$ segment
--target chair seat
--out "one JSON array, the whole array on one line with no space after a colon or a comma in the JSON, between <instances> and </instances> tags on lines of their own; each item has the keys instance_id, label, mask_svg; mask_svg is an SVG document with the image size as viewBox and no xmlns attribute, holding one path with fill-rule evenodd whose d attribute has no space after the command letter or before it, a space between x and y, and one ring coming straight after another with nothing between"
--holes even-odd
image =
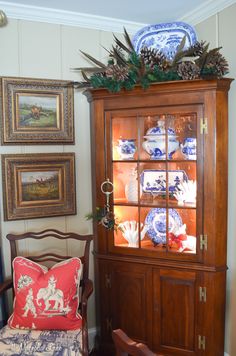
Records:
<instances>
[{"instance_id":1,"label":"chair seat","mask_svg":"<svg viewBox=\"0 0 236 356\"><path fill-rule=\"evenodd\" d=\"M77 356L82 355L81 349L82 341L82 330L63 331L57 330L48 330L44 331L32 330L12 329L5 325L0 331L0 356L7 356L9 355L14 356L20 355L25 356Z\"/></svg>"}]
</instances>

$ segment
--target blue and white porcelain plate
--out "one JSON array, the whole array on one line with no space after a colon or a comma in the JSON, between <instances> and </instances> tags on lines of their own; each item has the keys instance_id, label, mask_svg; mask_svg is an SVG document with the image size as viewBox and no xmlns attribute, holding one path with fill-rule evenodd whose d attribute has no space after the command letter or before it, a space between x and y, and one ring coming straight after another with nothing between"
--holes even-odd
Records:
<instances>
[{"instance_id":1,"label":"blue and white porcelain plate","mask_svg":"<svg viewBox=\"0 0 236 356\"><path fill-rule=\"evenodd\" d=\"M154 244L154 245L162 243L166 243L166 209L164 208L154 208L149 211L149 212L146 217L145 222L146 227L147 225L147 233L151 239ZM173 209L168 209L169 215L169 226L168 230L170 231L171 230L175 227L181 227L183 224L182 220L177 210Z\"/></svg>"},{"instance_id":2,"label":"blue and white porcelain plate","mask_svg":"<svg viewBox=\"0 0 236 356\"><path fill-rule=\"evenodd\" d=\"M138 31L133 38L133 44L136 52L139 53L143 47L153 48L163 52L169 60L172 60L176 52L177 48L181 42L182 38L186 35L186 39L185 48L186 49L195 43L197 40L196 32L191 26L186 23L182 22L173 22L169 23L161 23L159 24L146 26Z\"/></svg>"},{"instance_id":3,"label":"blue and white porcelain plate","mask_svg":"<svg viewBox=\"0 0 236 356\"><path fill-rule=\"evenodd\" d=\"M162 195L166 194L166 171L164 170L143 170L140 176L140 181L143 193L149 193L153 194ZM168 173L168 181L169 181L168 185L169 193L174 193L178 191L178 187L182 182L187 181L188 181L188 177L185 171L183 170L169 170Z\"/></svg>"}]
</instances>

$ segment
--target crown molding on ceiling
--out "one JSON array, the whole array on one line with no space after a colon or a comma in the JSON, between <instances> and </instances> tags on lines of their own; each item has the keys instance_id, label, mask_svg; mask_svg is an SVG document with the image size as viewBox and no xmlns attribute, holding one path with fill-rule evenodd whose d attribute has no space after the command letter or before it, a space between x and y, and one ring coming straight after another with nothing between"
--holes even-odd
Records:
<instances>
[{"instance_id":1,"label":"crown molding on ceiling","mask_svg":"<svg viewBox=\"0 0 236 356\"><path fill-rule=\"evenodd\" d=\"M135 33L147 24L129 21L107 17L93 15L49 8L32 6L14 3L10 3L2 1L0 1L0 5L1 9L5 12L8 18L49 23L81 27L85 28L96 29L106 31L122 33L124 32L124 26L129 33Z\"/></svg>"},{"instance_id":2,"label":"crown molding on ceiling","mask_svg":"<svg viewBox=\"0 0 236 356\"><path fill-rule=\"evenodd\" d=\"M199 6L192 11L189 12L182 16L179 20L179 21L183 21L188 23L194 26L212 16L223 10L224 8L228 7L233 4L236 3L236 0L209 0L208 2Z\"/></svg>"},{"instance_id":3,"label":"crown molding on ceiling","mask_svg":"<svg viewBox=\"0 0 236 356\"><path fill-rule=\"evenodd\" d=\"M8 18L18 19L58 24L73 26L77 26L85 28L96 29L105 31L123 33L123 28L125 27L129 33L133 34L139 30L147 24L106 17L74 12L54 9L41 7L31 6L14 3L11 3L0 1L0 7L6 14ZM187 13L177 20L186 22L192 25L195 25L214 15L225 8L235 3L236 3L236 0L210 0L206 3L199 6L192 11Z\"/></svg>"}]
</instances>

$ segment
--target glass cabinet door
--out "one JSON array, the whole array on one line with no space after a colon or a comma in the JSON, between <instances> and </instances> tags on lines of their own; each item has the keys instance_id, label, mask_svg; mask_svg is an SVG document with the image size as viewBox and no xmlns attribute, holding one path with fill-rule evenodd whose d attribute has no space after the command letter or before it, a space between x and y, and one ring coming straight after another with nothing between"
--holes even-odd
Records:
<instances>
[{"instance_id":1,"label":"glass cabinet door","mask_svg":"<svg viewBox=\"0 0 236 356\"><path fill-rule=\"evenodd\" d=\"M114 188L112 207L118 223L118 230L113 232L112 242L113 250L124 248L140 255L148 253L170 257L182 255L196 257L200 253L197 241L201 233L202 221L202 208L201 203L202 187L202 158L203 135L200 134L199 123L202 112L202 106L198 106L164 109L147 113L140 112L133 114L121 113L117 114L113 113L107 116L107 171L113 182Z\"/></svg>"}]
</instances>

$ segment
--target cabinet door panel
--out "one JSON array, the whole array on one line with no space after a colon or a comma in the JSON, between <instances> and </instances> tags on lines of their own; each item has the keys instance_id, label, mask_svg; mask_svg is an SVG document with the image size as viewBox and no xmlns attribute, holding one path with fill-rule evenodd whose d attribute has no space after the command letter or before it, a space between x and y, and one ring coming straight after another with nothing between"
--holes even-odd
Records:
<instances>
[{"instance_id":1,"label":"cabinet door panel","mask_svg":"<svg viewBox=\"0 0 236 356\"><path fill-rule=\"evenodd\" d=\"M96 281L98 282L97 287L99 290L99 295L100 299L98 300L97 298L97 302L99 302L99 314L97 317L100 322L101 327L100 330L101 335L103 342L111 342L111 333L112 329L110 313L110 284L109 263L106 261L99 261L99 263L96 263L96 267L98 272L99 272L99 279Z\"/></svg>"},{"instance_id":2,"label":"cabinet door panel","mask_svg":"<svg viewBox=\"0 0 236 356\"><path fill-rule=\"evenodd\" d=\"M154 339L155 348L162 351L167 350L175 350L174 354L188 355L193 353L195 349L195 343L196 301L196 286L197 280L195 272L187 272L167 270L156 271L154 273L154 279L153 283L154 287L154 331L158 336L158 338Z\"/></svg>"},{"instance_id":3,"label":"cabinet door panel","mask_svg":"<svg viewBox=\"0 0 236 356\"><path fill-rule=\"evenodd\" d=\"M112 320L113 328L121 328L131 337L143 342L150 344L150 338L151 334L150 330L151 326L150 322L151 318L150 312L151 308L150 290L151 278L151 269L145 266L129 264L121 264L117 263L111 265L112 272L112 292L111 296L112 310Z\"/></svg>"}]
</instances>

